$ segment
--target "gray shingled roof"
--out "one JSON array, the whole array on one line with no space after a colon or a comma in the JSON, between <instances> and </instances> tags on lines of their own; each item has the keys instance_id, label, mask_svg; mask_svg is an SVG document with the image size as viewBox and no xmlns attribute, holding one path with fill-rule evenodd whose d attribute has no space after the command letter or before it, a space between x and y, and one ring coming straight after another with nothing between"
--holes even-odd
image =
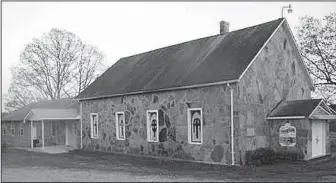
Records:
<instances>
[{"instance_id":1,"label":"gray shingled roof","mask_svg":"<svg viewBox=\"0 0 336 183\"><path fill-rule=\"evenodd\" d=\"M6 115L2 118L2 121L23 121L26 116L29 112L30 110L38 108L49 109L75 109L79 110L79 106L78 101L66 98L63 99L47 100L29 104L17 110L13 111Z\"/></svg>"},{"instance_id":2,"label":"gray shingled roof","mask_svg":"<svg viewBox=\"0 0 336 183\"><path fill-rule=\"evenodd\" d=\"M318 105L322 100L323 99L308 99L306 100L298 100L286 101L277 106L272 110L268 116L269 117L286 117L301 116L308 117Z\"/></svg>"},{"instance_id":3,"label":"gray shingled roof","mask_svg":"<svg viewBox=\"0 0 336 183\"><path fill-rule=\"evenodd\" d=\"M172 88L205 84L226 81L237 80L271 35L284 19L281 18L276 20L239 30L233 31L223 35L216 35L174 45L162 48L128 57L122 58L111 67L75 98L83 99L88 98L96 98L117 95L122 95L134 92L145 92Z\"/></svg>"},{"instance_id":4,"label":"gray shingled roof","mask_svg":"<svg viewBox=\"0 0 336 183\"><path fill-rule=\"evenodd\" d=\"M77 109L47 109L43 108L43 109L38 108L34 108L33 110L32 108L29 114L25 120L49 120L56 119L54 120L61 119L80 119L80 117Z\"/></svg>"}]
</instances>

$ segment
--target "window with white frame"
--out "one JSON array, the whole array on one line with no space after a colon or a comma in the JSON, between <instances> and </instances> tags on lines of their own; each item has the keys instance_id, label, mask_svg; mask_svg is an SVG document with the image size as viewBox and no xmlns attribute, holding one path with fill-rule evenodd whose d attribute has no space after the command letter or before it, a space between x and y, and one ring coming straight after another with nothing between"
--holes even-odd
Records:
<instances>
[{"instance_id":1,"label":"window with white frame","mask_svg":"<svg viewBox=\"0 0 336 183\"><path fill-rule=\"evenodd\" d=\"M147 110L147 138L149 142L159 142L159 131L158 114L158 110Z\"/></svg>"},{"instance_id":2,"label":"window with white frame","mask_svg":"<svg viewBox=\"0 0 336 183\"><path fill-rule=\"evenodd\" d=\"M20 136L23 136L24 134L24 125L22 124L20 124Z\"/></svg>"},{"instance_id":3,"label":"window with white frame","mask_svg":"<svg viewBox=\"0 0 336 183\"><path fill-rule=\"evenodd\" d=\"M190 108L192 109L188 109L188 142L191 144L202 144L203 140L203 130L202 109L200 108Z\"/></svg>"},{"instance_id":4,"label":"window with white frame","mask_svg":"<svg viewBox=\"0 0 336 183\"><path fill-rule=\"evenodd\" d=\"M116 115L116 138L119 140L125 140L125 117L124 112L116 112L115 117Z\"/></svg>"},{"instance_id":5,"label":"window with white frame","mask_svg":"<svg viewBox=\"0 0 336 183\"><path fill-rule=\"evenodd\" d=\"M11 134L14 135L15 135L15 126L12 122L11 124Z\"/></svg>"},{"instance_id":6,"label":"window with white frame","mask_svg":"<svg viewBox=\"0 0 336 183\"><path fill-rule=\"evenodd\" d=\"M91 138L98 138L98 114L96 113L91 113Z\"/></svg>"},{"instance_id":7,"label":"window with white frame","mask_svg":"<svg viewBox=\"0 0 336 183\"><path fill-rule=\"evenodd\" d=\"M51 132L52 136L56 136L56 132L57 124L55 121L52 121L51 124L51 129L52 127Z\"/></svg>"}]
</instances>

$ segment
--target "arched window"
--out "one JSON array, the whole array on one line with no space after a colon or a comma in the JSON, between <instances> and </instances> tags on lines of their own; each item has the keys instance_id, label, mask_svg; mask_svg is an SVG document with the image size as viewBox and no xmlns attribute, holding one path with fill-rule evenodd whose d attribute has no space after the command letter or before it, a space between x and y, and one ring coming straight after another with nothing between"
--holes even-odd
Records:
<instances>
[{"instance_id":1,"label":"arched window","mask_svg":"<svg viewBox=\"0 0 336 183\"><path fill-rule=\"evenodd\" d=\"M188 136L189 143L194 144L201 144L203 140L203 132L202 113L202 109L200 108L195 108L193 109L188 109Z\"/></svg>"}]
</instances>

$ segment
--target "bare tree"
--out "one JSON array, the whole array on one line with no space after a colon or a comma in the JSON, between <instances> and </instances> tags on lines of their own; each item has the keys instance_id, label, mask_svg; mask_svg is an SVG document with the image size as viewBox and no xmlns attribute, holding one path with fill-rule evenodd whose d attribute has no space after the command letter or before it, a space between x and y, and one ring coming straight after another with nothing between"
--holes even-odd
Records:
<instances>
[{"instance_id":1,"label":"bare tree","mask_svg":"<svg viewBox=\"0 0 336 183\"><path fill-rule=\"evenodd\" d=\"M316 89L315 95L323 97L326 100L330 102L336 102L336 12L334 12L321 19L323 20L309 16L305 16L300 18L300 24L296 28L296 36L301 54L307 65L309 71L315 83Z\"/></svg>"},{"instance_id":2,"label":"bare tree","mask_svg":"<svg viewBox=\"0 0 336 183\"><path fill-rule=\"evenodd\" d=\"M102 62L104 58L103 54L94 46L84 44L79 37L72 33L64 30L52 29L47 34L43 34L41 38L35 39L30 43L26 45L20 56L20 63L12 68L13 80L9 89L6 101L6 106L13 108L17 108L32 102L38 101L44 99L55 99L67 97L73 97L77 95L87 87L102 71L106 69Z\"/></svg>"}]
</instances>

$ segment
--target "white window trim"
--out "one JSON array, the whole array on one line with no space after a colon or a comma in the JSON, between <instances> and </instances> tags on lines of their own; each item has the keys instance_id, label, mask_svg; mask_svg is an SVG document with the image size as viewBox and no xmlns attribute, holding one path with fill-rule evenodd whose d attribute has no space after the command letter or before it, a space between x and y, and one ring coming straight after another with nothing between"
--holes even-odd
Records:
<instances>
[{"instance_id":1,"label":"white window trim","mask_svg":"<svg viewBox=\"0 0 336 183\"><path fill-rule=\"evenodd\" d=\"M90 117L91 131L91 138L96 139L98 139L99 135L98 136L99 132L99 118L98 113L90 113ZM96 115L97 119L97 136L93 136L93 129L94 131L93 126L93 116Z\"/></svg>"},{"instance_id":2,"label":"white window trim","mask_svg":"<svg viewBox=\"0 0 336 183\"><path fill-rule=\"evenodd\" d=\"M24 134L24 128L23 124L20 125L19 136L23 136ZM22 133L21 135L21 131L22 129Z\"/></svg>"},{"instance_id":3,"label":"white window trim","mask_svg":"<svg viewBox=\"0 0 336 183\"><path fill-rule=\"evenodd\" d=\"M158 110L148 110L146 111L147 125L147 138L148 142L159 142L159 119L158 119L159 117ZM157 129L156 133L157 139L155 140L151 140L150 137L150 124L149 117L149 113L153 113L154 111L157 115Z\"/></svg>"},{"instance_id":4,"label":"white window trim","mask_svg":"<svg viewBox=\"0 0 336 183\"><path fill-rule=\"evenodd\" d=\"M15 124L14 126L12 121L11 126L10 134L12 135L15 135ZM14 130L14 134L13 133L13 128Z\"/></svg>"},{"instance_id":5,"label":"white window trim","mask_svg":"<svg viewBox=\"0 0 336 183\"><path fill-rule=\"evenodd\" d=\"M119 140L125 140L125 114L124 112L120 111L121 112L116 112L115 115L116 123L115 121L116 127L116 139ZM124 138L120 138L119 135L119 127L118 120L119 122L118 117L119 114L122 114L124 123L122 124L124 124L123 127L123 136Z\"/></svg>"},{"instance_id":6,"label":"white window trim","mask_svg":"<svg viewBox=\"0 0 336 183\"><path fill-rule=\"evenodd\" d=\"M187 118L188 122L187 120L188 128L188 143L190 144L194 144L199 145L203 143L203 131L204 133L203 126L203 119L202 108L188 108L187 111ZM192 111L196 111L194 110L198 110L200 111L201 121L201 142L192 142L191 139L191 114L190 116L191 112Z\"/></svg>"}]
</instances>

